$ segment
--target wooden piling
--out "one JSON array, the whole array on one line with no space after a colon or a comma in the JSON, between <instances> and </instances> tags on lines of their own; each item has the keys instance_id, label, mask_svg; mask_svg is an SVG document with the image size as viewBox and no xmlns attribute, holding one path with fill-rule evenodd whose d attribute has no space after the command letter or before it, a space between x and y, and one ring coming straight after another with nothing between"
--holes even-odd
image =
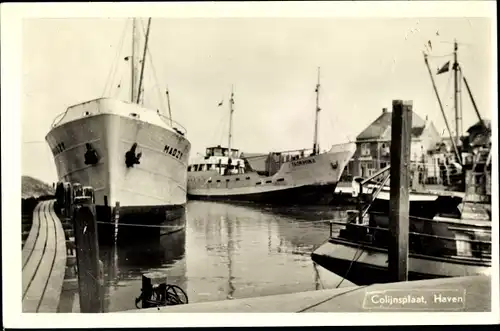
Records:
<instances>
[{"instance_id":1,"label":"wooden piling","mask_svg":"<svg viewBox=\"0 0 500 331\"><path fill-rule=\"evenodd\" d=\"M392 281L396 282L403 281L407 281L408 255L409 210L410 162L411 133L412 123L412 101L393 100L391 143L390 196L390 209L389 213L390 217L389 227L390 231L390 240L388 248L389 272Z\"/></svg>"},{"instance_id":2,"label":"wooden piling","mask_svg":"<svg viewBox=\"0 0 500 331\"><path fill-rule=\"evenodd\" d=\"M103 312L103 303L100 266L99 259L99 250L97 238L97 230L95 205L91 203L91 197L76 197L75 200L73 219L78 271L79 296L80 302L80 311L83 313L98 313Z\"/></svg>"},{"instance_id":3,"label":"wooden piling","mask_svg":"<svg viewBox=\"0 0 500 331\"><path fill-rule=\"evenodd\" d=\"M141 292L143 300L142 301L142 308L150 308L149 298L152 296L152 282L150 278L143 274L142 277L142 283Z\"/></svg>"},{"instance_id":4,"label":"wooden piling","mask_svg":"<svg viewBox=\"0 0 500 331\"><path fill-rule=\"evenodd\" d=\"M71 218L72 216L73 196L73 191L72 186L69 182L65 182L64 185L64 216L67 218Z\"/></svg>"},{"instance_id":5,"label":"wooden piling","mask_svg":"<svg viewBox=\"0 0 500 331\"><path fill-rule=\"evenodd\" d=\"M359 177L355 179L355 180L359 186L359 191L357 197L358 218L358 224L363 224L363 202L362 198L363 194L363 188L362 181L363 183L363 178Z\"/></svg>"},{"instance_id":6,"label":"wooden piling","mask_svg":"<svg viewBox=\"0 0 500 331\"><path fill-rule=\"evenodd\" d=\"M116 243L118 235L119 223L120 207L120 203L121 202L117 201L113 212L114 230L114 239L115 243Z\"/></svg>"}]
</instances>

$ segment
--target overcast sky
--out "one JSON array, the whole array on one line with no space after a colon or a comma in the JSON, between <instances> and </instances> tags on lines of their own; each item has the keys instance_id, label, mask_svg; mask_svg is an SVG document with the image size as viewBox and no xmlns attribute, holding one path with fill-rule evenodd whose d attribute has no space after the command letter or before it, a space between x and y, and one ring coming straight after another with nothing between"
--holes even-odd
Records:
<instances>
[{"instance_id":1,"label":"overcast sky","mask_svg":"<svg viewBox=\"0 0 500 331\"><path fill-rule=\"evenodd\" d=\"M168 84L170 92L174 119L187 128L193 156L208 145L227 144L228 116L227 100L233 83L235 94L233 147L252 152L312 147L317 67L321 67L321 84L320 147L325 150L332 144L353 139L381 113L383 107L391 108L391 99L413 99L415 111L424 118L428 116L441 132L445 127L422 55L424 45L431 39L433 55L451 54L453 38L466 45L459 46L459 59L482 115L491 119L491 80L492 70L491 21L487 19L444 18L438 19L324 18L154 18L151 25L150 50L162 93ZM71 105L102 96L108 75L114 64L126 20L121 19L26 19L23 24L22 45L22 173L48 181L57 181L53 158L44 139L55 116ZM121 91L106 95L124 98L129 94L127 64L123 61L130 39L127 35L113 84L114 88L121 82ZM449 73L436 77L451 122L453 114L453 82ZM157 93L152 86L152 67L147 65L146 103L157 109L166 103L158 100ZM464 130L478 120L464 88L463 103ZM439 57L430 60L432 72L453 57ZM223 107L216 106L222 99L226 100Z\"/></svg>"}]
</instances>

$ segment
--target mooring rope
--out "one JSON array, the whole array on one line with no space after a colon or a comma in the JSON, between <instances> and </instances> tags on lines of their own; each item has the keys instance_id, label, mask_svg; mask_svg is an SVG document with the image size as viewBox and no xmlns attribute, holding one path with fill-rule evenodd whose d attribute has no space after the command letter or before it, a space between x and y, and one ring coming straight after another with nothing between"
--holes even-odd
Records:
<instances>
[{"instance_id":1,"label":"mooring rope","mask_svg":"<svg viewBox=\"0 0 500 331\"><path fill-rule=\"evenodd\" d=\"M137 227L156 228L185 228L185 226L181 225L154 225L144 224L124 223L120 223L108 222L98 221L95 223L99 224L103 224L115 226L126 226Z\"/></svg>"}]
</instances>

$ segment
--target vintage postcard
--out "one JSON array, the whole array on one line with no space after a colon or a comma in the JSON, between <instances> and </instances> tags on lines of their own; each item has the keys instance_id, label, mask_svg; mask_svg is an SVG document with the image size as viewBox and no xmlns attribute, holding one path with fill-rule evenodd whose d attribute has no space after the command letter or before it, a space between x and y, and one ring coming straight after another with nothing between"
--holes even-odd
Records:
<instances>
[{"instance_id":1,"label":"vintage postcard","mask_svg":"<svg viewBox=\"0 0 500 331\"><path fill-rule=\"evenodd\" d=\"M2 4L2 206L4 303L5 327L208 326L434 324L483 324L499 322L498 281L498 138L496 3L487 1L405 2L231 2ZM362 315L354 320L347 312Z\"/></svg>"}]
</instances>

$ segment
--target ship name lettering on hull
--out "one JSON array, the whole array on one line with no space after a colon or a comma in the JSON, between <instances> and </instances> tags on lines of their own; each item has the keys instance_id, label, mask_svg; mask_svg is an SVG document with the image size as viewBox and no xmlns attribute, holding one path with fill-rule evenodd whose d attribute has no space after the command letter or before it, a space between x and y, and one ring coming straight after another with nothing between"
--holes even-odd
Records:
<instances>
[{"instance_id":1,"label":"ship name lettering on hull","mask_svg":"<svg viewBox=\"0 0 500 331\"><path fill-rule=\"evenodd\" d=\"M171 147L167 145L165 145L164 150L164 152L178 159L181 159L183 155L183 153L181 151Z\"/></svg>"},{"instance_id":2,"label":"ship name lettering on hull","mask_svg":"<svg viewBox=\"0 0 500 331\"><path fill-rule=\"evenodd\" d=\"M306 159L304 160L292 161L292 165L295 166L300 166L308 164L312 164L316 163L315 159Z\"/></svg>"}]
</instances>

